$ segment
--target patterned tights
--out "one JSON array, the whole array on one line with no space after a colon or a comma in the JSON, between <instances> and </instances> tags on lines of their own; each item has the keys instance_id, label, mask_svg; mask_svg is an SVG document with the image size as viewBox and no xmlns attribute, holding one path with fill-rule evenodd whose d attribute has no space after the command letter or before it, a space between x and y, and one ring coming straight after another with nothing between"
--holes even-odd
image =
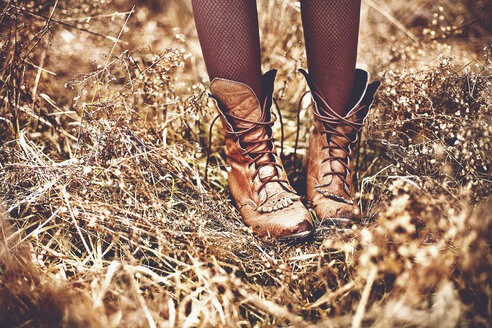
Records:
<instances>
[{"instance_id":1,"label":"patterned tights","mask_svg":"<svg viewBox=\"0 0 492 328\"><path fill-rule=\"evenodd\" d=\"M360 7L360 0L301 0L301 10L309 72L317 89L333 110L343 115L346 114L346 105L351 92L355 72L358 38ZM195 22L205 62L210 79L219 77L241 82L251 87L259 98L261 94L261 61L256 0L192 0Z\"/></svg>"}]
</instances>

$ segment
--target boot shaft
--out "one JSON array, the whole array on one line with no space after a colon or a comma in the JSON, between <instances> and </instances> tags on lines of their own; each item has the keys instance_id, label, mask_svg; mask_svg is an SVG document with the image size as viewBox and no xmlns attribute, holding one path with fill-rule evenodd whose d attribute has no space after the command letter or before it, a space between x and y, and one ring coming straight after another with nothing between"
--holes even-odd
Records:
<instances>
[{"instance_id":1,"label":"boot shaft","mask_svg":"<svg viewBox=\"0 0 492 328\"><path fill-rule=\"evenodd\" d=\"M379 82L368 83L370 75L365 71L357 69L353 88L345 116L340 115L331 109L329 105L318 92L307 71L301 70L307 81L312 94L312 110L314 118L314 127L310 135L307 181L307 195L308 201L321 219L329 219L339 222L347 223L360 217L360 209L354 200L355 196L354 171L354 158L358 150L362 129L374 98L375 93L380 84Z\"/></svg>"},{"instance_id":2,"label":"boot shaft","mask_svg":"<svg viewBox=\"0 0 492 328\"><path fill-rule=\"evenodd\" d=\"M224 128L224 132L229 150L238 148L237 146L233 146L232 143L239 142L239 152L250 152L248 159L252 159L259 154L267 154L262 156L261 160L266 161L273 160L269 154L277 151L273 142L271 125L272 124L270 108L272 103L273 87L276 74L276 70L271 70L262 77L263 92L264 98L258 98L254 91L246 85L242 83L225 79L217 78L212 81L210 88L214 102ZM229 153L228 156L240 162L244 162L244 158L239 158L233 153Z\"/></svg>"}]
</instances>

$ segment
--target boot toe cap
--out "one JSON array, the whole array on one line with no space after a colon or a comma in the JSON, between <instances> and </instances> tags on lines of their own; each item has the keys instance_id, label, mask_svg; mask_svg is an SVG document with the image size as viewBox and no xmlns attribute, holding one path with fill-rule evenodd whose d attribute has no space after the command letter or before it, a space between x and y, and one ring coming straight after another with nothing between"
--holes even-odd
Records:
<instances>
[{"instance_id":1,"label":"boot toe cap","mask_svg":"<svg viewBox=\"0 0 492 328\"><path fill-rule=\"evenodd\" d=\"M314 228L313 223L309 220L306 219L300 223L292 230L288 229L285 234L281 235L278 240L282 240L303 239L309 237L314 233Z\"/></svg>"},{"instance_id":2,"label":"boot toe cap","mask_svg":"<svg viewBox=\"0 0 492 328\"><path fill-rule=\"evenodd\" d=\"M361 212L359 206L356 204L349 204L341 202L325 197L324 197L312 202L312 206L315 211L317 216L321 222L329 225L344 226L359 222L361 218Z\"/></svg>"},{"instance_id":3,"label":"boot toe cap","mask_svg":"<svg viewBox=\"0 0 492 328\"><path fill-rule=\"evenodd\" d=\"M267 213L260 213L256 211L253 213L242 213L245 223L251 226L256 233L277 238L280 240L289 239L302 239L308 237L314 233L314 225L308 211L299 200L299 204L295 203L288 207L283 209L274 211Z\"/></svg>"}]
</instances>

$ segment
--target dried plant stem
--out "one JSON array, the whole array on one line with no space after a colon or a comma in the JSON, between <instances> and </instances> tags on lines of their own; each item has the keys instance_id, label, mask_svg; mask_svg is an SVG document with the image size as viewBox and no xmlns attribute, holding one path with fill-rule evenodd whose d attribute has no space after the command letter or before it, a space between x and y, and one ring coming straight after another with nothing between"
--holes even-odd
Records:
<instances>
[{"instance_id":1,"label":"dried plant stem","mask_svg":"<svg viewBox=\"0 0 492 328\"><path fill-rule=\"evenodd\" d=\"M43 50L42 54L41 55L40 63L38 69L38 71L36 75L35 82L33 89L32 96L32 101L33 101L32 105L34 108L34 103L36 99L37 92L38 86L43 68L46 55L46 50Z\"/></svg>"},{"instance_id":2,"label":"dried plant stem","mask_svg":"<svg viewBox=\"0 0 492 328\"><path fill-rule=\"evenodd\" d=\"M65 27L82 31L93 35L96 36L105 38L114 42L121 42L126 43L118 39L111 36L106 35L83 28L78 27L50 17L46 17L42 15L31 12L23 8L18 7L14 5L10 5L10 6L19 10L23 13L34 17L59 24Z\"/></svg>"},{"instance_id":3,"label":"dried plant stem","mask_svg":"<svg viewBox=\"0 0 492 328\"><path fill-rule=\"evenodd\" d=\"M373 266L370 271L364 288L362 293L361 298L352 322L352 328L360 328L361 324L369 297L372 287L378 271L376 266Z\"/></svg>"},{"instance_id":4,"label":"dried plant stem","mask_svg":"<svg viewBox=\"0 0 492 328\"><path fill-rule=\"evenodd\" d=\"M99 82L96 86L92 99L91 103L94 103L95 99L96 96L99 89L99 86L101 82L105 72L111 59L111 57L115 49L117 44L120 39L123 32L131 16L134 11L135 5L134 5L130 11L130 13L127 17L118 35L114 40L113 46L108 56L105 64L102 70L101 69L101 74L98 82Z\"/></svg>"},{"instance_id":5,"label":"dried plant stem","mask_svg":"<svg viewBox=\"0 0 492 328\"><path fill-rule=\"evenodd\" d=\"M393 24L402 31L410 38L415 42L419 43L419 39L401 23L393 16L371 0L364 0L367 4L378 12L386 18Z\"/></svg>"},{"instance_id":6,"label":"dried plant stem","mask_svg":"<svg viewBox=\"0 0 492 328\"><path fill-rule=\"evenodd\" d=\"M289 312L289 311L275 303L261 298L256 295L248 295L244 303L250 303L262 311L264 311L272 315L277 318L284 318L288 319L293 327L308 327L309 325L305 323L302 319L295 315Z\"/></svg>"}]
</instances>

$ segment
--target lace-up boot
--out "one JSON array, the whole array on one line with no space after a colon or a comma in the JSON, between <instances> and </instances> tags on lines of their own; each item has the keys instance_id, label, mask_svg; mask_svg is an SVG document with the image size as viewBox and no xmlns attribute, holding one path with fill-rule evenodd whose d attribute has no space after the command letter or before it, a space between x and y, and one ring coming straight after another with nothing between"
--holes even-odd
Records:
<instances>
[{"instance_id":1,"label":"lace-up boot","mask_svg":"<svg viewBox=\"0 0 492 328\"><path fill-rule=\"evenodd\" d=\"M244 221L248 225L258 234L281 238L303 238L309 236L313 231L313 224L308 211L301 202L299 197L289 183L281 160L277 155L271 128L274 121L271 116L270 108L272 104L273 87L276 71L272 70L265 74L262 79L262 86L264 97L261 104L254 92L246 85L235 81L217 78L212 81L210 88L215 105L218 111L225 132L227 161L230 166L228 177L229 188Z\"/></svg>"},{"instance_id":2,"label":"lace-up boot","mask_svg":"<svg viewBox=\"0 0 492 328\"><path fill-rule=\"evenodd\" d=\"M311 91L312 99L312 110L314 117L314 127L310 135L308 155L307 190L307 197L309 204L315 211L320 220L340 226L344 226L359 221L361 217L361 211L355 200L354 169L354 158L358 150L361 133L365 119L373 102L374 96L380 84L378 81L368 84L369 75L365 70L357 69L347 113L344 117L334 112L317 91L307 72L302 70Z\"/></svg>"}]
</instances>

